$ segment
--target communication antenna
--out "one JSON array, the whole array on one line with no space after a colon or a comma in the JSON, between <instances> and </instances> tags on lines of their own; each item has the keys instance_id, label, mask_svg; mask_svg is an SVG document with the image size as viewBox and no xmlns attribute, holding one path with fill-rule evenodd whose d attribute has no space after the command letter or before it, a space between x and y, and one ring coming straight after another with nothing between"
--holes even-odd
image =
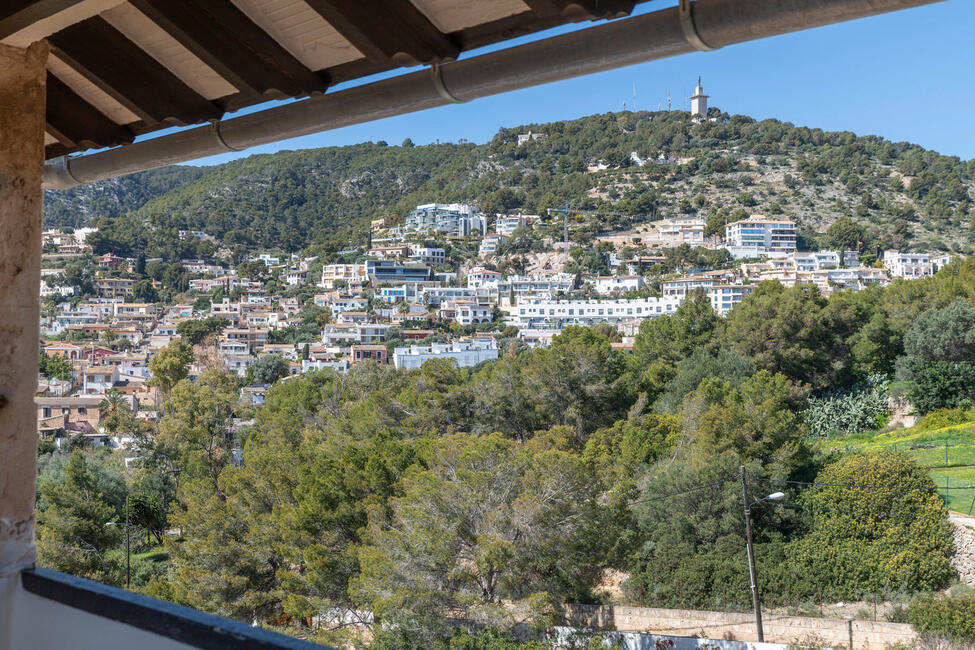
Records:
<instances>
[{"instance_id":1,"label":"communication antenna","mask_svg":"<svg viewBox=\"0 0 975 650\"><path fill-rule=\"evenodd\" d=\"M667 110L670 111L672 110L672 106L671 95L670 89L668 89L667 96Z\"/></svg>"},{"instance_id":2,"label":"communication antenna","mask_svg":"<svg viewBox=\"0 0 975 650\"><path fill-rule=\"evenodd\" d=\"M632 109L635 113L637 109L636 96L636 84L634 81L633 83Z\"/></svg>"}]
</instances>

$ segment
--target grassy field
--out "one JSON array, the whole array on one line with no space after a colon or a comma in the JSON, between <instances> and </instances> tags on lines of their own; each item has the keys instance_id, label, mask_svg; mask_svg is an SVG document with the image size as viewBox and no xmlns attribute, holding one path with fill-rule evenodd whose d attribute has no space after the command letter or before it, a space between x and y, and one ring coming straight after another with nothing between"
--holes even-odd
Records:
<instances>
[{"instance_id":1,"label":"grassy field","mask_svg":"<svg viewBox=\"0 0 975 650\"><path fill-rule=\"evenodd\" d=\"M945 423L944 418L936 416L919 422L915 427L854 434L825 440L821 444L824 449L847 450L878 450L885 449L908 453L922 466L930 468L932 476L943 499L947 494L947 503L950 510L964 514L975 514L975 413L968 412L964 422Z\"/></svg>"},{"instance_id":2,"label":"grassy field","mask_svg":"<svg viewBox=\"0 0 975 650\"><path fill-rule=\"evenodd\" d=\"M975 486L975 468L969 467L964 468L932 469L931 475L938 487L947 486L948 508L953 511L963 514L975 514L975 487L959 487L952 489L951 486ZM939 490L940 494L945 495L945 490Z\"/></svg>"}]
</instances>

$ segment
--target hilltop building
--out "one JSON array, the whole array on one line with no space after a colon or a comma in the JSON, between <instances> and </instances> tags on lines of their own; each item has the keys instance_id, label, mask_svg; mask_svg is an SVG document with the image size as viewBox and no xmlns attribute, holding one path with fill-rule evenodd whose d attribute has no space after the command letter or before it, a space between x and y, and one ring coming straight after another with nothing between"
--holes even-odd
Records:
<instances>
[{"instance_id":1,"label":"hilltop building","mask_svg":"<svg viewBox=\"0 0 975 650\"><path fill-rule=\"evenodd\" d=\"M790 254L796 252L796 226L793 221L768 219L761 215L753 215L746 219L726 224L725 246L735 258L767 256L769 254Z\"/></svg>"},{"instance_id":2,"label":"hilltop building","mask_svg":"<svg viewBox=\"0 0 975 650\"><path fill-rule=\"evenodd\" d=\"M705 121L708 119L707 114L708 109L707 104L708 96L704 94L700 76L699 75L697 87L694 94L691 98L691 112L692 118L696 121Z\"/></svg>"},{"instance_id":3,"label":"hilltop building","mask_svg":"<svg viewBox=\"0 0 975 650\"><path fill-rule=\"evenodd\" d=\"M950 255L932 255L928 253L905 253L895 250L886 250L883 257L883 265L890 272L891 276L911 279L933 275L941 268L950 262Z\"/></svg>"},{"instance_id":4,"label":"hilltop building","mask_svg":"<svg viewBox=\"0 0 975 650\"><path fill-rule=\"evenodd\" d=\"M656 236L652 242L664 247L678 246L684 244L692 246L702 246L705 242L706 220L696 217L679 217L677 218L665 219L653 222Z\"/></svg>"},{"instance_id":5,"label":"hilltop building","mask_svg":"<svg viewBox=\"0 0 975 650\"><path fill-rule=\"evenodd\" d=\"M532 141L544 140L548 135L544 133L537 133L530 131L528 133L522 134L518 134L517 141L518 147Z\"/></svg>"},{"instance_id":6,"label":"hilltop building","mask_svg":"<svg viewBox=\"0 0 975 650\"><path fill-rule=\"evenodd\" d=\"M404 231L409 232L435 232L462 237L473 234L485 235L487 231L485 217L476 211L473 206L464 204L442 204L434 203L419 206L407 215L405 220Z\"/></svg>"}]
</instances>

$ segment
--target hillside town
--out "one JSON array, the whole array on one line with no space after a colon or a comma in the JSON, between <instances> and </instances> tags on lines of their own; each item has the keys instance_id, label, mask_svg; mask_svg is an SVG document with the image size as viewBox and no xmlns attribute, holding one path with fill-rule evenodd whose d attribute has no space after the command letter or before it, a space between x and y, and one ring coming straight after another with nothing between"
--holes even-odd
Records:
<instances>
[{"instance_id":1,"label":"hillside town","mask_svg":"<svg viewBox=\"0 0 975 650\"><path fill-rule=\"evenodd\" d=\"M160 418L161 395L150 383L152 357L200 323L207 323L204 337L191 337L198 348L189 377L215 366L239 376L243 402L259 405L272 381L328 368L341 373L364 361L414 370L430 359L449 359L459 367L476 367L520 346L547 346L565 327L604 324L618 332L617 348L630 348L643 320L674 312L693 292L702 292L719 315L727 315L759 282L776 281L787 287L812 284L824 295L931 276L950 261L950 255L889 250L876 257L853 250L798 251L795 222L755 215L726 224L724 237L705 236L706 221L692 216L658 220L633 231L600 234L596 240L600 258L584 267L568 244L542 234L543 226L558 232L560 215L484 214L471 204L422 204L404 217L387 216L371 222L371 247L344 251L340 263L270 251L249 256L235 265L227 249L216 249L212 259L182 259L182 291L171 290L172 274L155 279L146 271L160 260L125 258L110 252L94 256L86 240L93 230L44 232L45 267L42 273L42 368L37 397L39 434L56 439L81 435L92 444L118 446L100 427L109 393L127 401L141 419ZM73 283L63 266L90 260L87 288ZM701 267L688 263L694 252L708 251L712 265ZM203 231L180 231L180 238L217 241ZM510 244L527 240L542 243L528 251Z\"/></svg>"}]
</instances>

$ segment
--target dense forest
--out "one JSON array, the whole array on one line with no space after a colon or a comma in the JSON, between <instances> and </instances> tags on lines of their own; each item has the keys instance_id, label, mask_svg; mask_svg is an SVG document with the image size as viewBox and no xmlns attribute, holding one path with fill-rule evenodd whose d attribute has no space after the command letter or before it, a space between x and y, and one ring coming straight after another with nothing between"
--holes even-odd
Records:
<instances>
[{"instance_id":1,"label":"dense forest","mask_svg":"<svg viewBox=\"0 0 975 650\"><path fill-rule=\"evenodd\" d=\"M756 499L777 489L789 493L784 503L757 505L754 520L761 588L768 606L919 594L946 589L953 582L951 527L931 477L905 453L851 453L828 444L835 434L885 427L887 394L904 397L934 423L971 418L975 388L975 260L945 267L934 277L823 297L812 287L763 283L725 318L716 315L703 295L690 297L674 314L643 321L631 351L617 347L618 333L606 326L568 328L543 350L510 345L500 360L469 369L434 360L411 372L363 362L344 375L325 371L278 381L259 408L240 403L238 379L215 368L186 379L194 348L177 340L151 358L152 381L165 395L164 417L157 425L137 418L118 400L107 402L106 430L136 436L142 461L129 467L105 450L41 448L37 522L39 561L46 566L118 584L124 583L124 546L117 526L128 494L138 532L132 584L144 593L336 644L357 633L343 622L354 612L375 614L371 648L514 648L509 636L532 637L554 621L564 603L606 602L701 609L745 609L750 605L742 513L742 465ZM607 594L603 582L609 570L626 575L621 594ZM204 356L211 342L201 327L195 354Z\"/></svg>"},{"instance_id":2,"label":"dense forest","mask_svg":"<svg viewBox=\"0 0 975 650\"><path fill-rule=\"evenodd\" d=\"M395 147L382 142L253 156L214 167L177 166L45 195L45 222L48 227L99 225L101 231L93 241L97 251L170 258L181 251L174 234L180 229L205 230L227 247L276 248L288 252L310 249L327 253L366 243L368 220L386 214L404 214L421 202L475 202L486 213L512 212L537 213L569 202L574 209L609 210L615 214L589 220L579 214L572 228L582 237L652 219L691 213L708 219L710 232L721 233L724 222L754 212L797 219L805 246L816 247L817 235L842 216L859 223L863 248L938 249L971 252L973 160L966 162L913 145L845 132L826 132L771 120L760 121L712 110L713 121L696 124L683 112L606 113L569 121L504 128L487 144L449 143L415 146L408 140ZM518 146L516 134L530 130L548 137ZM636 167L632 155L655 161Z\"/></svg>"}]
</instances>

